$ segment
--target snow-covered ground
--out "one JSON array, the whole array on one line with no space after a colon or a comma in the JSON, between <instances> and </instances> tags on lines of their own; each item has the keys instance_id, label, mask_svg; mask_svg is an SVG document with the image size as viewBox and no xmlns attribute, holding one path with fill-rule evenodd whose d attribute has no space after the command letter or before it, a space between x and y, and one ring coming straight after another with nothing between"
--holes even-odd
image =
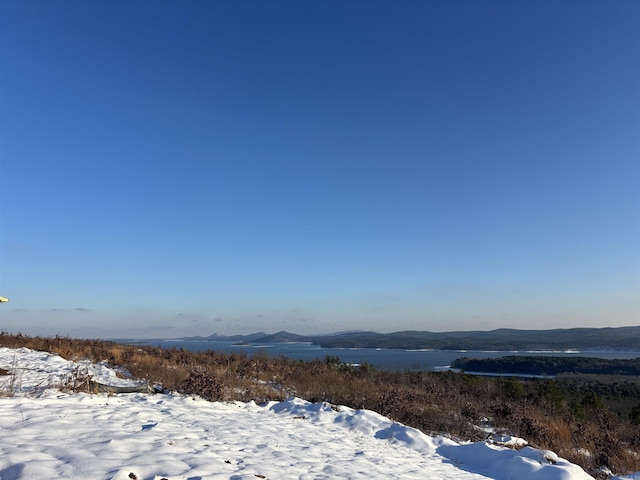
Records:
<instances>
[{"instance_id":1,"label":"snow-covered ground","mask_svg":"<svg viewBox=\"0 0 640 480\"><path fill-rule=\"evenodd\" d=\"M396 423L374 412L320 403L314 404L296 398L266 404L210 402L184 395L134 393L113 395L63 392L53 387L69 381L77 373L88 374L101 383L121 386L136 385L136 381L123 379L107 366L70 362L56 355L24 349L0 348L0 367L14 374L0 377L0 419L0 480L65 478L74 479L230 479L392 479L530 479L559 480L592 478L581 469L549 452L526 447L515 450L483 442L460 444L446 438L428 436L415 429Z\"/></svg>"}]
</instances>

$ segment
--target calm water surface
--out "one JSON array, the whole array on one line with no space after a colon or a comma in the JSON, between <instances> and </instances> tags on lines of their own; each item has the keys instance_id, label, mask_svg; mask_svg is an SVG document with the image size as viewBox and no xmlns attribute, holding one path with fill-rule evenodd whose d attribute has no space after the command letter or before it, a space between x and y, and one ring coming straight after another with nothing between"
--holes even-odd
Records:
<instances>
[{"instance_id":1,"label":"calm water surface","mask_svg":"<svg viewBox=\"0 0 640 480\"><path fill-rule=\"evenodd\" d=\"M324 359L327 355L339 357L343 362L355 364L368 363L380 369L397 370L401 371L409 369L430 370L435 371L448 369L452 361L460 357L483 358L494 358L513 355L522 356L532 355L541 356L578 356L611 359L628 359L640 357L640 352L564 352L490 351L407 350L397 349L377 349L365 348L355 349L325 348L308 343L290 343L235 345L231 342L217 341L143 340L129 343L157 346L164 348L182 348L192 351L212 350L226 352L241 352L251 355L260 352L274 357L285 356L294 359L305 360Z\"/></svg>"}]
</instances>

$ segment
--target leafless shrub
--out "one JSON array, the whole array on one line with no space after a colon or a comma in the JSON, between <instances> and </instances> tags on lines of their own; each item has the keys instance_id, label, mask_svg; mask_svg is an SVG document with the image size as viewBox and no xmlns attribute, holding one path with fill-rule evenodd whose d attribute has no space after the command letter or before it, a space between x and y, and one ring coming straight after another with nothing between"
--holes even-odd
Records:
<instances>
[{"instance_id":1,"label":"leafless shrub","mask_svg":"<svg viewBox=\"0 0 640 480\"><path fill-rule=\"evenodd\" d=\"M0 397L13 397L21 388L22 373L18 367L17 357L18 356L14 355L11 371L2 370L4 376L8 376L8 381L3 383L0 387Z\"/></svg>"},{"instance_id":2,"label":"leafless shrub","mask_svg":"<svg viewBox=\"0 0 640 480\"><path fill-rule=\"evenodd\" d=\"M206 400L213 401L221 400L223 397L223 386L219 379L214 375L201 368L194 368L190 373L188 377L184 382L181 391L187 393L196 393Z\"/></svg>"},{"instance_id":3,"label":"leafless shrub","mask_svg":"<svg viewBox=\"0 0 640 480\"><path fill-rule=\"evenodd\" d=\"M61 391L94 393L98 393L98 387L96 383L92 381L92 376L90 375L87 367L82 365L76 364L69 373L65 375L60 386Z\"/></svg>"}]
</instances>

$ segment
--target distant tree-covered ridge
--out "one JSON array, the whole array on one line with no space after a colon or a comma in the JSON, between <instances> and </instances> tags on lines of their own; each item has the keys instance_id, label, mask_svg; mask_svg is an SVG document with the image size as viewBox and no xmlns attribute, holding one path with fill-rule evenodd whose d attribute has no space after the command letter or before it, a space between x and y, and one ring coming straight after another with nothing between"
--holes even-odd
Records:
<instances>
[{"instance_id":1,"label":"distant tree-covered ridge","mask_svg":"<svg viewBox=\"0 0 640 480\"><path fill-rule=\"evenodd\" d=\"M403 349L477 350L522 351L561 350L601 350L640 351L640 326L611 328L582 328L543 330L500 329L489 331L457 331L449 332L405 331L385 333L362 331L316 336L306 336L283 332L268 334L263 332L247 335L223 336L215 334L208 337L187 337L183 340L215 341L226 340L254 343L311 342L327 348L378 348Z\"/></svg>"},{"instance_id":2,"label":"distant tree-covered ridge","mask_svg":"<svg viewBox=\"0 0 640 480\"><path fill-rule=\"evenodd\" d=\"M463 357L452 362L452 367L470 372L509 374L556 375L563 373L572 373L610 375L640 376L640 357L633 359L607 359L580 357L550 357L528 356L507 356L507 357L484 359L478 359Z\"/></svg>"},{"instance_id":3,"label":"distant tree-covered ridge","mask_svg":"<svg viewBox=\"0 0 640 480\"><path fill-rule=\"evenodd\" d=\"M468 350L534 351L547 350L617 350L640 351L640 326L636 327L602 328L584 328L545 330L530 330L502 329L487 331L436 332L418 331L406 331L384 334L373 332L357 332L319 337L310 337L310 340L324 347L343 348L384 348L417 349Z\"/></svg>"}]
</instances>

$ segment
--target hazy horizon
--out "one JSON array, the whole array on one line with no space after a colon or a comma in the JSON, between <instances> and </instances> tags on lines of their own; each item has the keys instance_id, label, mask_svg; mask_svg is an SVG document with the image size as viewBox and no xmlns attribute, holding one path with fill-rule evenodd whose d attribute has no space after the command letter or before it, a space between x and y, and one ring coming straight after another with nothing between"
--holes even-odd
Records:
<instances>
[{"instance_id":1,"label":"hazy horizon","mask_svg":"<svg viewBox=\"0 0 640 480\"><path fill-rule=\"evenodd\" d=\"M0 294L11 301L0 305L0 329L15 333L101 338L229 334L284 330L303 334L350 330L490 330L498 328L535 329L640 325L640 2L564 1L542 3L533 1L271 2L80 1L28 2L8 0L0 3L0 280Z\"/></svg>"},{"instance_id":2,"label":"hazy horizon","mask_svg":"<svg viewBox=\"0 0 640 480\"><path fill-rule=\"evenodd\" d=\"M476 331L489 332L502 329L511 329L525 331L539 331L588 328L617 328L636 327L640 325L622 325L601 327L597 326L582 326L534 328L502 326L487 328L472 328L460 329L455 327L448 329L392 328L383 330L370 328L316 331L312 330L293 330L285 328L278 329L272 328L265 329L257 327L253 329L221 331L215 330L211 331L185 334L180 332L190 331L188 328L182 329L174 327L165 327L161 326L156 330L127 328L120 330L123 334L117 334L118 331L107 325L64 332L53 326L47 328L42 326L28 331L18 329L12 331L5 328L0 329L11 334L21 334L37 336L63 336L73 338L79 338L113 340L157 340L164 339L168 340L192 337L209 337L215 335L224 337L241 336L262 333L269 335L285 331L289 333L305 336L313 336L334 335L353 332L371 332L386 334L404 331L425 331L437 333L452 332L469 332ZM190 329L194 332L198 329Z\"/></svg>"}]
</instances>

